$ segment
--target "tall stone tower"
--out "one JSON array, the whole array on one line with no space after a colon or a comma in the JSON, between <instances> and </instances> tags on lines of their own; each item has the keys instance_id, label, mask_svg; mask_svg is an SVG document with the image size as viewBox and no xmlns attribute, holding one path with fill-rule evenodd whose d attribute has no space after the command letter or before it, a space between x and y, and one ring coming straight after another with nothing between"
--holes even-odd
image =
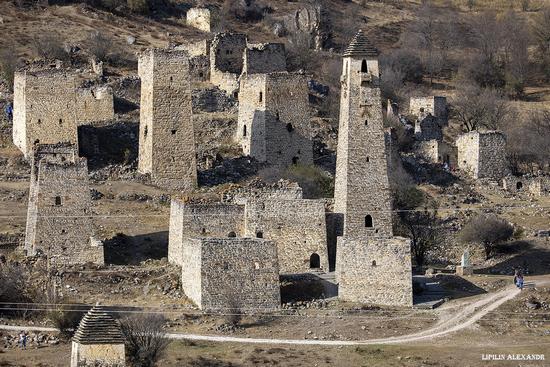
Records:
<instances>
[{"instance_id":1,"label":"tall stone tower","mask_svg":"<svg viewBox=\"0 0 550 367\"><path fill-rule=\"evenodd\" d=\"M197 186L197 178L194 133L193 129L189 61L187 54L183 51L149 50L140 56L138 66L138 72L141 79L141 97L138 170L142 173L150 173L153 184L170 189L189 190Z\"/></svg>"},{"instance_id":2,"label":"tall stone tower","mask_svg":"<svg viewBox=\"0 0 550 367\"><path fill-rule=\"evenodd\" d=\"M375 237L387 237L392 235L391 197L387 169L387 155L385 145L380 91L379 84L378 51L360 30L355 36L343 56L343 69L341 79L341 91L340 114L335 185L335 212L344 214L344 237L353 238L368 236Z\"/></svg>"},{"instance_id":3,"label":"tall stone tower","mask_svg":"<svg viewBox=\"0 0 550 367\"><path fill-rule=\"evenodd\" d=\"M83 264L89 262L104 264L103 246L101 242L93 238L94 232L92 220L91 203L87 164L86 159L78 157L78 153L75 146L68 143L59 143L50 145L39 144L34 146L31 164L31 174L26 228L25 247L26 253L30 256L42 253L48 256L48 260L53 264Z\"/></svg>"}]
</instances>

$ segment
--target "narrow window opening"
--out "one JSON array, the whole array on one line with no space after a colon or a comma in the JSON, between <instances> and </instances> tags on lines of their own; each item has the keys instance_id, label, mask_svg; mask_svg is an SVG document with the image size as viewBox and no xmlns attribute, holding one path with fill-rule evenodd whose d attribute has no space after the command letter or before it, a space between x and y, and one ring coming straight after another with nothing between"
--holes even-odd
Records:
<instances>
[{"instance_id":1,"label":"narrow window opening","mask_svg":"<svg viewBox=\"0 0 550 367\"><path fill-rule=\"evenodd\" d=\"M364 123L366 127L367 125L368 127L368 120L365 119Z\"/></svg>"},{"instance_id":2,"label":"narrow window opening","mask_svg":"<svg viewBox=\"0 0 550 367\"><path fill-rule=\"evenodd\" d=\"M292 159L292 163L293 165L297 165L299 158L297 157L293 157Z\"/></svg>"},{"instance_id":3,"label":"narrow window opening","mask_svg":"<svg viewBox=\"0 0 550 367\"><path fill-rule=\"evenodd\" d=\"M318 254L314 253L310 256L310 268L315 269L321 268L320 267L320 257Z\"/></svg>"},{"instance_id":4,"label":"narrow window opening","mask_svg":"<svg viewBox=\"0 0 550 367\"><path fill-rule=\"evenodd\" d=\"M41 119L38 119L38 124L41 124Z\"/></svg>"},{"instance_id":5,"label":"narrow window opening","mask_svg":"<svg viewBox=\"0 0 550 367\"><path fill-rule=\"evenodd\" d=\"M368 69L366 60L363 60L361 66L361 72L364 73L368 72Z\"/></svg>"},{"instance_id":6,"label":"narrow window opening","mask_svg":"<svg viewBox=\"0 0 550 367\"><path fill-rule=\"evenodd\" d=\"M243 128L243 137L246 137L247 135L247 125L244 125Z\"/></svg>"},{"instance_id":7,"label":"narrow window opening","mask_svg":"<svg viewBox=\"0 0 550 367\"><path fill-rule=\"evenodd\" d=\"M523 187L523 186L522 182L517 182L516 184L516 188L517 190L521 190Z\"/></svg>"},{"instance_id":8,"label":"narrow window opening","mask_svg":"<svg viewBox=\"0 0 550 367\"><path fill-rule=\"evenodd\" d=\"M372 261L372 266L377 266L377 264L375 260Z\"/></svg>"},{"instance_id":9,"label":"narrow window opening","mask_svg":"<svg viewBox=\"0 0 550 367\"><path fill-rule=\"evenodd\" d=\"M60 117L59 122L60 126L61 125L63 121L62 120Z\"/></svg>"},{"instance_id":10,"label":"narrow window opening","mask_svg":"<svg viewBox=\"0 0 550 367\"><path fill-rule=\"evenodd\" d=\"M233 94L234 98L238 98L238 93L236 90Z\"/></svg>"},{"instance_id":11,"label":"narrow window opening","mask_svg":"<svg viewBox=\"0 0 550 367\"><path fill-rule=\"evenodd\" d=\"M365 218L365 227L370 228L374 227L373 226L373 219L371 215L366 215Z\"/></svg>"},{"instance_id":12,"label":"narrow window opening","mask_svg":"<svg viewBox=\"0 0 550 367\"><path fill-rule=\"evenodd\" d=\"M147 124L144 128L144 137L147 137L148 133L148 128Z\"/></svg>"},{"instance_id":13,"label":"narrow window opening","mask_svg":"<svg viewBox=\"0 0 550 367\"><path fill-rule=\"evenodd\" d=\"M199 77L202 78L203 78L203 75L205 75L201 72L199 72Z\"/></svg>"},{"instance_id":14,"label":"narrow window opening","mask_svg":"<svg viewBox=\"0 0 550 367\"><path fill-rule=\"evenodd\" d=\"M61 206L61 198L60 196L56 196L55 199L55 206Z\"/></svg>"},{"instance_id":15,"label":"narrow window opening","mask_svg":"<svg viewBox=\"0 0 550 367\"><path fill-rule=\"evenodd\" d=\"M259 102L262 102L263 98L263 92L260 91L259 94Z\"/></svg>"},{"instance_id":16,"label":"narrow window opening","mask_svg":"<svg viewBox=\"0 0 550 367\"><path fill-rule=\"evenodd\" d=\"M287 123L286 126L286 128L289 133L293 131L294 129L292 124L291 123Z\"/></svg>"},{"instance_id":17,"label":"narrow window opening","mask_svg":"<svg viewBox=\"0 0 550 367\"><path fill-rule=\"evenodd\" d=\"M176 129L172 129L171 132L172 135L175 135L177 131Z\"/></svg>"},{"instance_id":18,"label":"narrow window opening","mask_svg":"<svg viewBox=\"0 0 550 367\"><path fill-rule=\"evenodd\" d=\"M256 237L259 238L263 238L263 233L262 231L258 231L256 234Z\"/></svg>"},{"instance_id":19,"label":"narrow window opening","mask_svg":"<svg viewBox=\"0 0 550 367\"><path fill-rule=\"evenodd\" d=\"M366 160L367 163L368 161L369 163L370 159L367 155Z\"/></svg>"}]
</instances>

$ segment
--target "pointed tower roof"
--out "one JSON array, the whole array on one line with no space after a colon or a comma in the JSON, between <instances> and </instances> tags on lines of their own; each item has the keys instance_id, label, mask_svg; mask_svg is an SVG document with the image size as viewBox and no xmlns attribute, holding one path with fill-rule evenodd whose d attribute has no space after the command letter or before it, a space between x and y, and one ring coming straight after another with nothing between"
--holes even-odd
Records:
<instances>
[{"instance_id":1,"label":"pointed tower roof","mask_svg":"<svg viewBox=\"0 0 550 367\"><path fill-rule=\"evenodd\" d=\"M375 57L379 55L379 51L374 46L368 39L361 29L356 33L356 34L345 51L343 55L345 57L351 57L360 56L358 57L367 56L373 56Z\"/></svg>"},{"instance_id":2,"label":"pointed tower roof","mask_svg":"<svg viewBox=\"0 0 550 367\"><path fill-rule=\"evenodd\" d=\"M119 326L109 313L108 314L102 306L96 305L83 317L75 334L74 333L73 341L80 344L124 344L124 337Z\"/></svg>"}]
</instances>

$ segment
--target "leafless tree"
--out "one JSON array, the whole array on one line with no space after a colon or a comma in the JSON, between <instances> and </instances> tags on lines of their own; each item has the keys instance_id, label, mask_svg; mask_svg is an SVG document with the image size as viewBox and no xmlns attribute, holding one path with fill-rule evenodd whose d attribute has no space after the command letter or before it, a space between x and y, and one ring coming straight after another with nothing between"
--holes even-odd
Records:
<instances>
[{"instance_id":1,"label":"leafless tree","mask_svg":"<svg viewBox=\"0 0 550 367\"><path fill-rule=\"evenodd\" d=\"M94 57L98 61L104 61L106 60L112 46L109 37L102 33L98 31L92 31L89 36L89 51L90 55Z\"/></svg>"},{"instance_id":2,"label":"leafless tree","mask_svg":"<svg viewBox=\"0 0 550 367\"><path fill-rule=\"evenodd\" d=\"M154 314L135 314L121 319L121 328L126 340L127 352L128 357L134 367L152 367L159 360L169 343L164 329L165 319L162 315Z\"/></svg>"},{"instance_id":3,"label":"leafless tree","mask_svg":"<svg viewBox=\"0 0 550 367\"><path fill-rule=\"evenodd\" d=\"M514 11L510 10L501 18L501 29L506 31L506 36L502 36L502 41L504 53L503 60L505 65L507 88L510 94L520 96L523 94L523 89L529 70L529 61L528 48L530 37L527 25L524 20L517 15Z\"/></svg>"},{"instance_id":4,"label":"leafless tree","mask_svg":"<svg viewBox=\"0 0 550 367\"><path fill-rule=\"evenodd\" d=\"M460 121L467 132L479 129L479 128L498 129L510 113L508 102L499 91L488 88L481 88L477 86L469 85L464 85L461 86L456 95L451 101L451 115L459 121Z\"/></svg>"},{"instance_id":5,"label":"leafless tree","mask_svg":"<svg viewBox=\"0 0 550 367\"><path fill-rule=\"evenodd\" d=\"M31 44L33 49L36 54L46 60L67 60L69 56L64 47L59 35L49 33L37 37L33 40Z\"/></svg>"},{"instance_id":6,"label":"leafless tree","mask_svg":"<svg viewBox=\"0 0 550 367\"><path fill-rule=\"evenodd\" d=\"M14 50L9 49L5 49L0 52L0 77L5 80L7 84L9 89L12 90L13 88L14 74L16 70L18 61Z\"/></svg>"},{"instance_id":7,"label":"leafless tree","mask_svg":"<svg viewBox=\"0 0 550 367\"><path fill-rule=\"evenodd\" d=\"M509 223L493 214L480 214L468 222L462 229L459 234L460 240L465 243L477 243L482 245L484 249L486 259L489 259L493 253L496 245L502 242L509 240L512 236L514 232L514 227Z\"/></svg>"},{"instance_id":8,"label":"leafless tree","mask_svg":"<svg viewBox=\"0 0 550 367\"><path fill-rule=\"evenodd\" d=\"M533 26L533 33L538 50L540 54L540 59L542 60L542 64L545 69L547 77L550 76L550 7L546 7L540 11L534 19Z\"/></svg>"}]
</instances>

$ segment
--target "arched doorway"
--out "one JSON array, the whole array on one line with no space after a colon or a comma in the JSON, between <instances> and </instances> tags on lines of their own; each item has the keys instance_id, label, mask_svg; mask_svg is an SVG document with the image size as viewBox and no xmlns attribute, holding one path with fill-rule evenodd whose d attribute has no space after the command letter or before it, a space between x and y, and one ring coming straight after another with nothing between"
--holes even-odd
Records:
<instances>
[{"instance_id":1,"label":"arched doorway","mask_svg":"<svg viewBox=\"0 0 550 367\"><path fill-rule=\"evenodd\" d=\"M523 183L519 181L516 183L516 188L517 190L521 190L523 187Z\"/></svg>"},{"instance_id":2,"label":"arched doorway","mask_svg":"<svg viewBox=\"0 0 550 367\"><path fill-rule=\"evenodd\" d=\"M259 238L263 238L263 233L262 231L258 231L256 234L256 237Z\"/></svg>"},{"instance_id":3,"label":"arched doorway","mask_svg":"<svg viewBox=\"0 0 550 367\"><path fill-rule=\"evenodd\" d=\"M367 73L368 71L367 63L366 60L362 60L361 68L361 72L363 73Z\"/></svg>"},{"instance_id":4,"label":"arched doorway","mask_svg":"<svg viewBox=\"0 0 550 367\"><path fill-rule=\"evenodd\" d=\"M373 226L373 219L371 215L366 215L365 218L365 227L370 228L374 227Z\"/></svg>"},{"instance_id":5,"label":"arched doorway","mask_svg":"<svg viewBox=\"0 0 550 367\"><path fill-rule=\"evenodd\" d=\"M320 257L318 254L314 253L310 256L310 268L315 269L321 268L320 267Z\"/></svg>"}]
</instances>

